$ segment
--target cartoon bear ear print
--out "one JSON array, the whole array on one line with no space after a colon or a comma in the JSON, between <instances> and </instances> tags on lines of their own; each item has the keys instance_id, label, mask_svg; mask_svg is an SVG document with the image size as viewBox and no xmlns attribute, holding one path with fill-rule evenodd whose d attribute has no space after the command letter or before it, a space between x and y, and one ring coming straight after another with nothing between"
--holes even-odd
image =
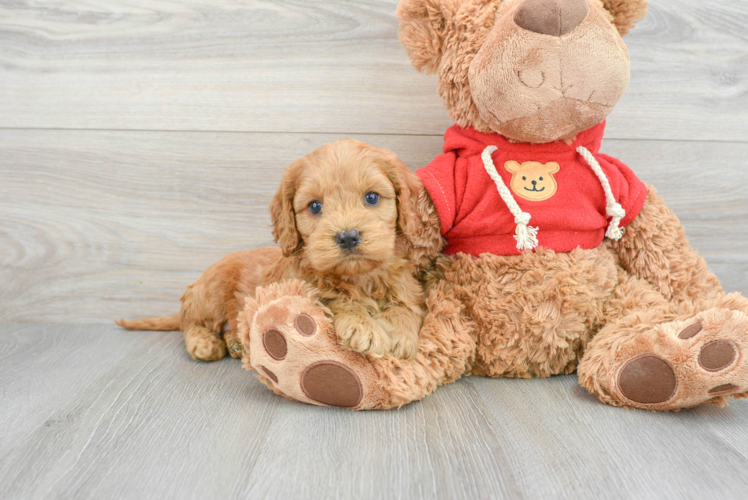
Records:
<instances>
[{"instance_id":1,"label":"cartoon bear ear print","mask_svg":"<svg viewBox=\"0 0 748 500\"><path fill-rule=\"evenodd\" d=\"M514 160L510 160L506 162L504 166L506 170L513 174L519 171L521 167L520 163Z\"/></svg>"},{"instance_id":2,"label":"cartoon bear ear print","mask_svg":"<svg viewBox=\"0 0 748 500\"><path fill-rule=\"evenodd\" d=\"M399 26L399 39L406 50L413 66L418 70L428 73L433 73L438 69L441 59L444 40L447 35L447 25L454 16L457 2L446 0L401 0L397 10L397 16L400 21Z\"/></svg>"},{"instance_id":3,"label":"cartoon bear ear print","mask_svg":"<svg viewBox=\"0 0 748 500\"><path fill-rule=\"evenodd\" d=\"M609 19L621 36L626 35L633 27L637 21L644 18L647 12L648 5L647 0L602 0L603 7L610 15L613 19Z\"/></svg>"},{"instance_id":4,"label":"cartoon bear ear print","mask_svg":"<svg viewBox=\"0 0 748 500\"><path fill-rule=\"evenodd\" d=\"M559 163L555 162L549 162L545 164L548 173L553 174L557 173L560 169Z\"/></svg>"}]
</instances>

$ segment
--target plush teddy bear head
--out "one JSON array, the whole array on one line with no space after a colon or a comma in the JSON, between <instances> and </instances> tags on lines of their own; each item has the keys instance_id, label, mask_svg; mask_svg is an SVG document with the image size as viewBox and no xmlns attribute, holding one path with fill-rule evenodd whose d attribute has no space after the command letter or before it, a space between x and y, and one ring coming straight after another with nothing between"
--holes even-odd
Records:
<instances>
[{"instance_id":1,"label":"plush teddy bear head","mask_svg":"<svg viewBox=\"0 0 748 500\"><path fill-rule=\"evenodd\" d=\"M498 133L513 141L539 143L573 139L578 133L603 121L626 90L629 78L629 61L627 49L621 37L646 13L646 0L402 0L399 6L400 38L417 70L439 73L439 91L453 120L459 125L490 133Z\"/></svg>"}]
</instances>

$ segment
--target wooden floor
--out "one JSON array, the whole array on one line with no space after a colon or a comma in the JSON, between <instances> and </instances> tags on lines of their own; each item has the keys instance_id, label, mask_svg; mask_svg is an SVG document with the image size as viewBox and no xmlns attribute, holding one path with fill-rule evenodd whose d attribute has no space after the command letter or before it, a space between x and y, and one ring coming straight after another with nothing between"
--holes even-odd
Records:
<instances>
[{"instance_id":1,"label":"wooden floor","mask_svg":"<svg viewBox=\"0 0 748 500\"><path fill-rule=\"evenodd\" d=\"M0 325L0 386L3 392L0 413L0 497L5 498L130 498L134 499L277 498L433 498L458 499L513 498L745 498L748 485L748 405L741 401L726 408L709 407L669 414L623 410L601 404L576 384L576 375L539 380L468 378L440 389L421 402L392 411L356 413L345 410L309 406L276 397L233 360L199 364L188 358L178 333L129 333L108 325L12 324Z\"/></svg>"},{"instance_id":2,"label":"wooden floor","mask_svg":"<svg viewBox=\"0 0 748 500\"><path fill-rule=\"evenodd\" d=\"M0 498L471 498L746 498L748 489L748 401L664 415L600 405L576 384L576 376L537 380L464 379L398 411L359 413L297 404L271 394L233 359L204 365L188 359L179 333L124 333L109 322L113 318L176 312L181 291L206 267L230 251L272 244L267 206L286 165L327 141L351 136L394 151L412 168L424 167L441 149L441 135L450 124L436 91L436 78L414 72L397 40L396 0L60 0L54 1L0 0ZM651 0L649 16L626 38L632 61L631 85L609 120L603 150L629 164L645 181L652 182L680 217L691 240L729 291L748 292L748 2L725 0Z\"/></svg>"}]
</instances>

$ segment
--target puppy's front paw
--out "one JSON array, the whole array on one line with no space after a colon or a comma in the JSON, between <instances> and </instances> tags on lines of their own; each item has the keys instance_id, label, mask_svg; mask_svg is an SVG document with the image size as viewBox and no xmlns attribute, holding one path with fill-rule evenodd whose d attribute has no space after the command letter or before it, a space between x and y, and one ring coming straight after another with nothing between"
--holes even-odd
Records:
<instances>
[{"instance_id":1,"label":"puppy's front paw","mask_svg":"<svg viewBox=\"0 0 748 500\"><path fill-rule=\"evenodd\" d=\"M392 355L399 358L409 360L414 358L418 350L418 333L414 334L404 334L397 337L394 341L394 345L392 349Z\"/></svg>"},{"instance_id":2,"label":"puppy's front paw","mask_svg":"<svg viewBox=\"0 0 748 500\"><path fill-rule=\"evenodd\" d=\"M391 350L391 345L389 337L381 325L369 317L341 314L337 314L334 319L335 330L339 340L339 344L344 348L373 357L380 358L390 354Z\"/></svg>"},{"instance_id":3,"label":"puppy's front paw","mask_svg":"<svg viewBox=\"0 0 748 500\"><path fill-rule=\"evenodd\" d=\"M418 338L420 329L422 325L422 316L420 312L413 309L402 307L391 307L382 313L375 316L375 320L380 323L387 333L390 340L391 351L391 355L401 359L408 360L414 358L418 349Z\"/></svg>"}]
</instances>

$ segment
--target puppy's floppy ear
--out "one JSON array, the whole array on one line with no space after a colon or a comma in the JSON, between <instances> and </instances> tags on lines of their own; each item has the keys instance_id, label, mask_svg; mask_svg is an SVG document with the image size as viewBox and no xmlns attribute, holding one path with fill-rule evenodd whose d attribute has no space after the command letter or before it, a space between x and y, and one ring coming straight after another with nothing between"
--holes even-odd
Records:
<instances>
[{"instance_id":1,"label":"puppy's floppy ear","mask_svg":"<svg viewBox=\"0 0 748 500\"><path fill-rule=\"evenodd\" d=\"M626 35L633 27L637 21L644 18L646 14L648 6L647 0L602 0L602 4L605 10L609 13L611 17L610 21L616 28L621 36Z\"/></svg>"},{"instance_id":2,"label":"puppy's floppy ear","mask_svg":"<svg viewBox=\"0 0 748 500\"><path fill-rule=\"evenodd\" d=\"M418 176L407 168L393 153L386 153L384 168L397 193L398 218L397 223L398 236L401 240L410 259L418 265L426 265L427 260L433 258L439 254L445 243L441 235L441 227L436 209L427 191Z\"/></svg>"},{"instance_id":3,"label":"puppy's floppy ear","mask_svg":"<svg viewBox=\"0 0 748 500\"><path fill-rule=\"evenodd\" d=\"M285 170L279 187L270 204L270 212L272 224L272 235L281 248L284 256L289 257L300 249L302 245L302 240L296 226L295 212L293 203L299 176L305 164L303 158L296 161Z\"/></svg>"},{"instance_id":4,"label":"puppy's floppy ear","mask_svg":"<svg viewBox=\"0 0 748 500\"><path fill-rule=\"evenodd\" d=\"M453 13L452 6L455 0L400 0L397 11L397 16L400 21L399 26L399 39L407 52L412 64L417 70L432 73L438 69L441 58L447 22Z\"/></svg>"}]
</instances>

